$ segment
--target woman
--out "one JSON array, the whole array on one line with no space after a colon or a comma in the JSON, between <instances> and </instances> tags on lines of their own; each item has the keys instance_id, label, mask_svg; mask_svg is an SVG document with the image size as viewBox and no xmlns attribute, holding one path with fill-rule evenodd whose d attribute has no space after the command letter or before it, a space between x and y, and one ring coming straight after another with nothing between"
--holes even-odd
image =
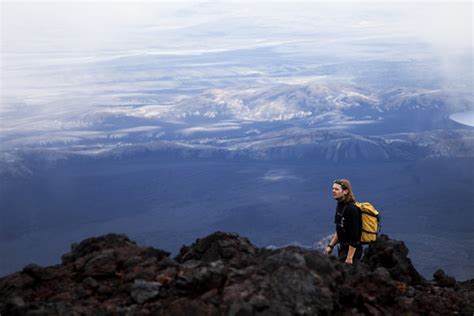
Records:
<instances>
[{"instance_id":1,"label":"woman","mask_svg":"<svg viewBox=\"0 0 474 316\"><path fill-rule=\"evenodd\" d=\"M338 254L338 259L348 264L358 261L362 255L362 246L360 242L361 234L361 213L359 208L354 204L355 200L351 184L347 179L335 180L332 187L332 193L333 197L337 202L336 212L335 217L336 231L324 252L327 255L331 254L334 247L339 243Z\"/></svg>"}]
</instances>

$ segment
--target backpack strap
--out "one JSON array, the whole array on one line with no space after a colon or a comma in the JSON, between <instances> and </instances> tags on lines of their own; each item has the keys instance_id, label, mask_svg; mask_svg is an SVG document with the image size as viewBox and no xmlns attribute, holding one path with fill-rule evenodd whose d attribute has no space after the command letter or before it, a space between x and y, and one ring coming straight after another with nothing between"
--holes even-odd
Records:
<instances>
[{"instance_id":1,"label":"backpack strap","mask_svg":"<svg viewBox=\"0 0 474 316\"><path fill-rule=\"evenodd\" d=\"M377 233L376 232L372 232L362 229L361 228L362 232L364 232L365 233L377 235Z\"/></svg>"},{"instance_id":2,"label":"backpack strap","mask_svg":"<svg viewBox=\"0 0 474 316\"><path fill-rule=\"evenodd\" d=\"M336 213L342 217L340 218L343 218L345 211L347 207L347 204L346 204L343 209L341 213Z\"/></svg>"},{"instance_id":3,"label":"backpack strap","mask_svg":"<svg viewBox=\"0 0 474 316\"><path fill-rule=\"evenodd\" d=\"M340 228L344 228L343 224L344 214L347 207L347 203L343 208L341 213L337 212L337 215L341 216L340 217L340 219L338 223L336 223L336 225L342 227Z\"/></svg>"}]
</instances>

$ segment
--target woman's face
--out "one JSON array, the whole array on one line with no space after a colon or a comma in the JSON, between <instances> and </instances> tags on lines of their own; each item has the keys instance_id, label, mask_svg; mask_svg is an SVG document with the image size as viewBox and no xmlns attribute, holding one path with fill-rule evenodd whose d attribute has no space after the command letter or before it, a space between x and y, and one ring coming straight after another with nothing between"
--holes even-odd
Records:
<instances>
[{"instance_id":1,"label":"woman's face","mask_svg":"<svg viewBox=\"0 0 474 316\"><path fill-rule=\"evenodd\" d=\"M333 198L337 200L338 200L345 196L344 195L348 193L348 190L343 190L342 186L340 184L334 183L332 187L332 192Z\"/></svg>"}]
</instances>

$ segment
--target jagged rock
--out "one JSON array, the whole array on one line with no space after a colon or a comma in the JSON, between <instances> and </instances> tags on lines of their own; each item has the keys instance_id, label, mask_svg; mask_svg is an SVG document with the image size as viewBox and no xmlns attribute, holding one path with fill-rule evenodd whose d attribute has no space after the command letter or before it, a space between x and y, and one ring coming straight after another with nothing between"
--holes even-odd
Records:
<instances>
[{"instance_id":1,"label":"jagged rock","mask_svg":"<svg viewBox=\"0 0 474 316\"><path fill-rule=\"evenodd\" d=\"M228 261L237 256L241 257L244 255L253 255L258 251L250 242L247 238L240 237L239 235L235 234L220 232L216 232L202 239L198 239L189 247L183 246L175 260L181 263L192 259L206 262L210 262L218 260L223 260Z\"/></svg>"},{"instance_id":2,"label":"jagged rock","mask_svg":"<svg viewBox=\"0 0 474 316\"><path fill-rule=\"evenodd\" d=\"M100 284L93 278L92 277L88 277L82 281L82 285L89 288L95 288L99 287Z\"/></svg>"},{"instance_id":3,"label":"jagged rock","mask_svg":"<svg viewBox=\"0 0 474 316\"><path fill-rule=\"evenodd\" d=\"M85 265L83 274L86 276L99 276L113 275L117 268L117 264L115 258L115 252L112 248L108 250L104 250L97 255L90 259Z\"/></svg>"},{"instance_id":4,"label":"jagged rock","mask_svg":"<svg viewBox=\"0 0 474 316\"><path fill-rule=\"evenodd\" d=\"M141 304L146 301L158 295L160 290L161 284L157 282L150 282L143 280L135 280L134 284L132 285L131 292L131 296L137 303Z\"/></svg>"},{"instance_id":5,"label":"jagged rock","mask_svg":"<svg viewBox=\"0 0 474 316\"><path fill-rule=\"evenodd\" d=\"M23 268L23 272L35 279L38 280L50 280L54 278L54 272L50 269L52 268L43 268L35 264L29 264Z\"/></svg>"},{"instance_id":6,"label":"jagged rock","mask_svg":"<svg viewBox=\"0 0 474 316\"><path fill-rule=\"evenodd\" d=\"M78 258L93 254L95 252L99 252L102 250L109 250L117 248L135 246L135 242L131 241L126 235L112 234L108 234L103 236L97 237L89 238L83 241L79 244L73 244L71 247L71 252L66 254L62 256L63 263L67 263L72 262L78 259Z\"/></svg>"},{"instance_id":7,"label":"jagged rock","mask_svg":"<svg viewBox=\"0 0 474 316\"><path fill-rule=\"evenodd\" d=\"M417 284L426 282L426 280L417 272L408 256L409 251L403 241L392 240L386 235L382 234L377 240L369 245L368 249L365 250L364 256L361 261L366 264L371 268L374 269L378 267L383 267L387 269L392 277L396 280L410 284Z\"/></svg>"},{"instance_id":8,"label":"jagged rock","mask_svg":"<svg viewBox=\"0 0 474 316\"><path fill-rule=\"evenodd\" d=\"M16 273L2 279L3 282L0 283L0 292L5 293L6 293L24 289L28 288L34 285L35 281L32 277L24 273Z\"/></svg>"},{"instance_id":9,"label":"jagged rock","mask_svg":"<svg viewBox=\"0 0 474 316\"><path fill-rule=\"evenodd\" d=\"M258 249L246 239L235 234L217 232L182 248L175 260L169 257L169 253L162 250L138 246L123 235L109 235L88 239L73 247L72 251L64 256L62 264L45 268L29 264L22 271L0 279L0 315L9 315L320 315L338 314L351 315L440 314L459 314L472 315L474 311L474 280L459 282L439 271L434 276L435 282L427 282L422 279L407 256L408 250L403 243L383 236L368 248L365 258L359 264L347 265L317 251L293 246L277 249Z\"/></svg>"},{"instance_id":10,"label":"jagged rock","mask_svg":"<svg viewBox=\"0 0 474 316\"><path fill-rule=\"evenodd\" d=\"M411 298L415 296L416 291L414 287L410 286L408 286L406 290L405 296L406 294L406 296Z\"/></svg>"},{"instance_id":11,"label":"jagged rock","mask_svg":"<svg viewBox=\"0 0 474 316\"><path fill-rule=\"evenodd\" d=\"M449 276L441 269L439 269L433 274L434 280L439 286L446 287L453 287L456 285L456 281L454 277Z\"/></svg>"},{"instance_id":12,"label":"jagged rock","mask_svg":"<svg viewBox=\"0 0 474 316\"><path fill-rule=\"evenodd\" d=\"M325 272L334 277L330 282L328 276L312 268L325 265L321 261L329 261L322 254L296 247L288 247L283 249L263 251L254 257L254 264L242 269L233 269L229 271L222 296L222 304L226 313L233 313L247 315L263 311L269 315L281 315L294 314L298 310L308 310L303 315L309 315L323 313L331 313L335 311L334 300L335 296L332 290L334 281L342 277L342 272L337 270L334 266L328 265Z\"/></svg>"}]
</instances>

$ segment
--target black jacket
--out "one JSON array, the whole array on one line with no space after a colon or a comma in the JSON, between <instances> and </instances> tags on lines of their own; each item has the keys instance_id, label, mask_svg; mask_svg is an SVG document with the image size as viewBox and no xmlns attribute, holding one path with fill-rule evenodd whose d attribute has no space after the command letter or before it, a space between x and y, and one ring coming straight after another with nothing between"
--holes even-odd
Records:
<instances>
[{"instance_id":1,"label":"black jacket","mask_svg":"<svg viewBox=\"0 0 474 316\"><path fill-rule=\"evenodd\" d=\"M353 247L358 247L360 244L362 222L360 209L352 203L345 204L347 203L338 202L336 209L335 219L336 229L338 240L341 244L348 244Z\"/></svg>"}]
</instances>

